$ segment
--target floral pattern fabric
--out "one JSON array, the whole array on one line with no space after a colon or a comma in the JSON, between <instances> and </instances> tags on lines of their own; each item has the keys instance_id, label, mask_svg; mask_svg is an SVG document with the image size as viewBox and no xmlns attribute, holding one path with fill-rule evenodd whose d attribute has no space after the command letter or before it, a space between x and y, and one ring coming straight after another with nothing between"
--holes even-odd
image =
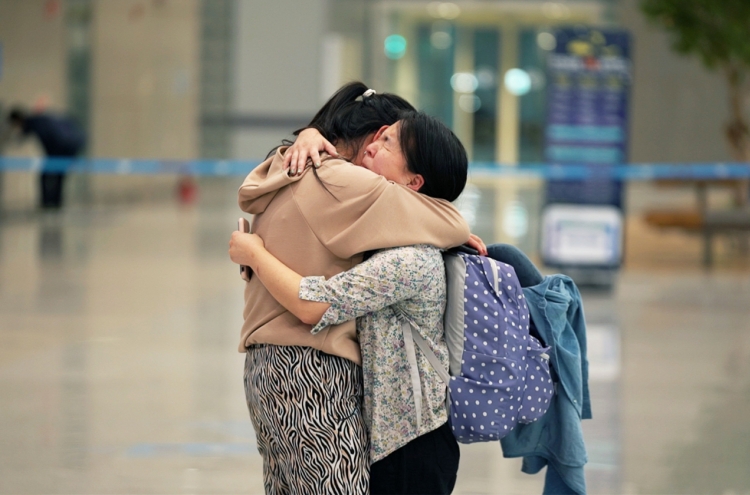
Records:
<instances>
[{"instance_id":1,"label":"floral pattern fabric","mask_svg":"<svg viewBox=\"0 0 750 495\"><path fill-rule=\"evenodd\" d=\"M362 365L364 381L364 418L371 437L370 463L374 463L421 435L437 429L447 421L445 402L447 388L417 347L417 362L422 390L422 429L417 431L415 405L401 325L403 317L415 324L445 368L449 366L447 346L444 339L443 318L446 301L446 284L444 264L440 250L430 246L420 245L381 250L366 261L347 271L326 280L322 277L307 277L302 279L299 294L300 299L330 303L330 307L312 331L316 333L327 326L356 318L358 335L362 353Z\"/></svg>"}]
</instances>

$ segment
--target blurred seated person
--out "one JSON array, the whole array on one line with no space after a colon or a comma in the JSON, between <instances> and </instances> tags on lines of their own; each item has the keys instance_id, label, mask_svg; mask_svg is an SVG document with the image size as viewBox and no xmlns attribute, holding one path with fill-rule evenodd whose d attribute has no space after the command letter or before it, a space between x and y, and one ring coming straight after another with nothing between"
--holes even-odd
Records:
<instances>
[{"instance_id":1,"label":"blurred seated person","mask_svg":"<svg viewBox=\"0 0 750 495\"><path fill-rule=\"evenodd\" d=\"M44 112L30 114L22 108L13 108L9 114L8 121L11 127L22 139L32 135L36 137L44 150L45 155L50 158L64 158L71 159L80 155L84 149L86 142L85 132L81 127L72 117ZM63 189L65 176L67 169L67 163L46 162L43 167L39 182L40 198L40 207L59 209L63 202Z\"/></svg>"}]
</instances>

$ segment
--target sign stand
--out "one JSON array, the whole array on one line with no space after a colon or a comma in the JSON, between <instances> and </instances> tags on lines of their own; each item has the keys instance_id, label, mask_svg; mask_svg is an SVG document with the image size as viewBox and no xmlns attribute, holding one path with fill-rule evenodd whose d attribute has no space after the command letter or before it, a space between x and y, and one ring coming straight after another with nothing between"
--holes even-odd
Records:
<instances>
[{"instance_id":1,"label":"sign stand","mask_svg":"<svg viewBox=\"0 0 750 495\"><path fill-rule=\"evenodd\" d=\"M631 83L630 36L626 31L576 27L560 29L555 33L556 47L547 57L548 96L547 101L547 123L545 133L545 156L548 163L563 166L584 166L589 172L587 180L549 180L546 187L546 206L543 214L542 253L544 263L574 276L579 285L611 286L622 261L623 201L622 182L611 177L613 168L627 162L628 106Z\"/></svg>"}]
</instances>

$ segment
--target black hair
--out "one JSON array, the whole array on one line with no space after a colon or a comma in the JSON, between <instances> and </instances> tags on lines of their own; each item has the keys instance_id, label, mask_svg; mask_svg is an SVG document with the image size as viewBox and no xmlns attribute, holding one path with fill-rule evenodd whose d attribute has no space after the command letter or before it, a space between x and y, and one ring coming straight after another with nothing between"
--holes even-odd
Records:
<instances>
[{"instance_id":1,"label":"black hair","mask_svg":"<svg viewBox=\"0 0 750 495\"><path fill-rule=\"evenodd\" d=\"M19 107L15 107L11 109L11 110L8 116L8 122L12 124L23 124L25 121L27 116L27 112L23 109Z\"/></svg>"},{"instance_id":2,"label":"black hair","mask_svg":"<svg viewBox=\"0 0 750 495\"><path fill-rule=\"evenodd\" d=\"M404 99L399 96L388 93L365 95L369 87L361 82L350 82L339 89L323 106L312 119L309 124L293 133L296 137L303 130L307 128L313 128L319 131L325 138L336 146L344 145L356 153L362 145L368 135L377 131L383 126L395 124L404 112L412 112L416 109ZM282 144L289 145L294 141L284 140ZM275 152L276 148L268 155L269 157ZM351 160L355 157L345 157Z\"/></svg>"},{"instance_id":3,"label":"black hair","mask_svg":"<svg viewBox=\"0 0 750 495\"><path fill-rule=\"evenodd\" d=\"M424 183L419 192L431 197L454 201L464 189L467 180L468 168L468 157L464 147L456 135L444 124L436 118L420 112L412 112L402 116L399 133L400 146L410 172L422 175Z\"/></svg>"}]
</instances>

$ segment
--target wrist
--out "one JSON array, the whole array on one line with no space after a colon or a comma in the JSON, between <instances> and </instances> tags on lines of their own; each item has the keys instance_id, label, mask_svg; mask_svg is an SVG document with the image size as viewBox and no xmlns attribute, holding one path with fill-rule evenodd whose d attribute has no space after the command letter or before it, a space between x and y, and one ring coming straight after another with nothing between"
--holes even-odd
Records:
<instances>
[{"instance_id":1,"label":"wrist","mask_svg":"<svg viewBox=\"0 0 750 495\"><path fill-rule=\"evenodd\" d=\"M257 272L259 267L262 263L263 254L268 252L264 248L260 247L255 247L250 250L248 260L248 265L253 271Z\"/></svg>"}]
</instances>

